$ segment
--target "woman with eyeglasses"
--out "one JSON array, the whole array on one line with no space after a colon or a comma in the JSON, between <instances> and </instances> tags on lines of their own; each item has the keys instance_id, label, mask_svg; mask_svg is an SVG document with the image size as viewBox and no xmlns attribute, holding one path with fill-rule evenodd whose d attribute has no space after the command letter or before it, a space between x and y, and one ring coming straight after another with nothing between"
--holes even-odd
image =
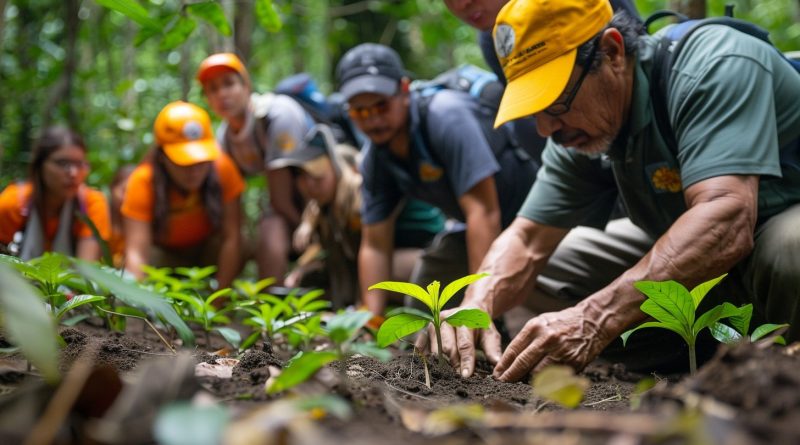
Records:
<instances>
[{"instance_id":1,"label":"woman with eyeglasses","mask_svg":"<svg viewBox=\"0 0 800 445\"><path fill-rule=\"evenodd\" d=\"M212 132L209 115L201 108L188 102L176 101L165 106L157 117L154 126L156 146L130 176L121 210L124 220L125 252L125 268L139 278L144 277L143 264L158 267L186 267L216 265L218 287L228 287L240 268L240 196L244 188L244 182L232 160L222 152Z\"/></svg>"},{"instance_id":2,"label":"woman with eyeglasses","mask_svg":"<svg viewBox=\"0 0 800 445\"><path fill-rule=\"evenodd\" d=\"M33 149L28 180L12 183L0 195L0 252L12 254L26 260L40 256L45 252L53 251L87 260L100 260L101 248L97 235L104 240L108 239L110 232L109 206L103 193L84 184L89 171L86 147L82 138L75 132L65 127L56 126L45 129Z\"/></svg>"}]
</instances>

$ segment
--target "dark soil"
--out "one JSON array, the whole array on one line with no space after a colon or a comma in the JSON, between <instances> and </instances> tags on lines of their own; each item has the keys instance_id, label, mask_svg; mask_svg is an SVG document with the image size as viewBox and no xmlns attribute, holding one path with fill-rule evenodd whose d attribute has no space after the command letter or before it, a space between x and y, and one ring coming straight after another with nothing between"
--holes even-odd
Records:
<instances>
[{"instance_id":1,"label":"dark soil","mask_svg":"<svg viewBox=\"0 0 800 445\"><path fill-rule=\"evenodd\" d=\"M182 378L192 380L191 385L179 385L193 390L172 398L186 398L200 390L209 393L220 403L231 408L236 425L228 430L240 432L257 424L262 431L261 443L435 444L504 443L648 444L652 443L687 444L698 443L787 444L800 443L800 360L791 348L767 348L744 345L731 349L725 348L694 377L674 376L668 380L656 375L659 384L638 402L633 392L637 382L651 376L627 372L623 366L596 360L580 374L592 382L579 409L570 411L535 396L528 382L508 383L493 380L489 363L479 361L475 375L463 380L449 365L441 366L431 357L425 364L419 356L402 352L386 364L367 357L353 357L342 370L339 364L331 364L312 381L297 387L290 396L329 393L338 394L350 403L353 416L347 421L325 414L296 427L293 419L275 428L275 415L269 414L270 422L259 421L256 414L274 405L280 411L287 395L268 395L264 389L269 378L283 367L291 354L277 347L259 344L239 357L228 378L191 376L191 369ZM127 336L85 325L60 331L65 342L60 362L66 374L74 364L88 361L114 369L130 387L129 377L153 360L180 362L152 331L129 326ZM26 371L24 361L20 357L0 360L0 403L22 392L17 389L39 381L35 375ZM151 378L134 384L148 387L133 393L165 393L157 385L175 385L177 369L161 381ZM192 353L191 363L217 364L222 357L200 347ZM72 443L84 440L80 428L85 424L72 417ZM17 436L0 420L0 443ZM474 411L478 405L484 414L471 417L462 413ZM215 350L223 345L218 338L211 343ZM641 408L631 411L632 398ZM267 437L286 439L271 443ZM430 384L426 385L426 363Z\"/></svg>"}]
</instances>

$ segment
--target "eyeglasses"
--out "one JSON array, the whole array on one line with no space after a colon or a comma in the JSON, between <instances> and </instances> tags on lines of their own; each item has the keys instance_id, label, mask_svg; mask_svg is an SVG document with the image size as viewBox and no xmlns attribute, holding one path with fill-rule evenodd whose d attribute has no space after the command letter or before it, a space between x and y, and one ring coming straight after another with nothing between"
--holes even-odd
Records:
<instances>
[{"instance_id":1,"label":"eyeglasses","mask_svg":"<svg viewBox=\"0 0 800 445\"><path fill-rule=\"evenodd\" d=\"M87 171L91 165L87 162L82 160L60 159L49 159L48 162L50 162L56 166L63 171L67 173L74 169L79 172Z\"/></svg>"},{"instance_id":2,"label":"eyeglasses","mask_svg":"<svg viewBox=\"0 0 800 445\"><path fill-rule=\"evenodd\" d=\"M352 107L347 104L346 109L351 119L358 120L365 120L373 116L385 115L389 110L391 98L385 98L371 105L362 107Z\"/></svg>"},{"instance_id":3,"label":"eyeglasses","mask_svg":"<svg viewBox=\"0 0 800 445\"><path fill-rule=\"evenodd\" d=\"M570 111L570 107L582 84L586 76L589 72L596 55L599 44L600 35L593 40L593 46L589 55L582 65L582 71L574 87L563 102L555 102L548 107L543 112L551 116L560 116Z\"/></svg>"}]
</instances>

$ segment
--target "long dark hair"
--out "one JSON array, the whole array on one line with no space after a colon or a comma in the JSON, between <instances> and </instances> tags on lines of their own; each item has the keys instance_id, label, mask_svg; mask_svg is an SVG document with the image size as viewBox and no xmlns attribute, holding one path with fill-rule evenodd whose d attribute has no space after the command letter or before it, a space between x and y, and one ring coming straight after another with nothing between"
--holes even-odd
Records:
<instances>
[{"instance_id":1,"label":"long dark hair","mask_svg":"<svg viewBox=\"0 0 800 445\"><path fill-rule=\"evenodd\" d=\"M170 177L165 166L169 160L160 146L157 146L147 154L145 160L151 163L153 172L152 177L154 197L152 227L154 235L154 239L159 240L167 236L169 212L169 193L171 189L181 190ZM213 229L217 230L221 227L223 206L221 184L215 168L212 166L208 175L201 186L200 195Z\"/></svg>"},{"instance_id":2,"label":"long dark hair","mask_svg":"<svg viewBox=\"0 0 800 445\"><path fill-rule=\"evenodd\" d=\"M51 126L44 129L35 144L32 151L32 157L29 169L29 177L33 187L33 197L32 204L36 206L41 215L44 215L44 194L46 191L42 172L44 164L53 153L66 146L71 145L78 146L84 153L88 152L82 137L74 131L66 127L60 126Z\"/></svg>"}]
</instances>

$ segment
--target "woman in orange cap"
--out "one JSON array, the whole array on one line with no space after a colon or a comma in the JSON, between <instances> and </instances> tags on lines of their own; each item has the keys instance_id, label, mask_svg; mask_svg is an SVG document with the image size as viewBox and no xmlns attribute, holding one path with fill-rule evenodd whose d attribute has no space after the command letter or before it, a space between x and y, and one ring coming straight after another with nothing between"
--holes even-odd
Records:
<instances>
[{"instance_id":1,"label":"woman in orange cap","mask_svg":"<svg viewBox=\"0 0 800 445\"><path fill-rule=\"evenodd\" d=\"M102 193L85 185L84 181L88 175L89 165L86 158L87 150L82 138L75 132L63 127L49 127L43 131L33 150L28 181L12 183L0 195L0 253L10 253L26 260L37 257L48 251L54 251L88 260L99 260L101 256L100 244L86 220L91 221L102 239L107 239L110 233L109 212L107 201Z\"/></svg>"},{"instance_id":2,"label":"woman in orange cap","mask_svg":"<svg viewBox=\"0 0 800 445\"><path fill-rule=\"evenodd\" d=\"M263 210L263 215L259 223L256 256L260 277L274 277L277 284L282 284L286 271L291 248L290 241L291 234L299 224L303 203L288 168L268 168L270 162L283 157L297 149L314 124L313 118L290 96L269 93L253 94L248 72L239 58L233 53L218 53L210 56L201 63L197 73L197 80L202 84L204 93L212 110L225 121L219 128L219 139L224 150L229 154L243 174L249 176L264 174L269 185L269 204Z\"/></svg>"},{"instance_id":3,"label":"woman in orange cap","mask_svg":"<svg viewBox=\"0 0 800 445\"><path fill-rule=\"evenodd\" d=\"M213 135L208 114L194 104L178 101L165 106L157 117L154 126L156 146L130 176L122 208L126 242L125 267L140 279L143 275L142 265L146 264L162 267L218 265L217 280L220 288L229 286L239 269L240 229L240 196L245 184L232 160L221 151Z\"/></svg>"}]
</instances>

